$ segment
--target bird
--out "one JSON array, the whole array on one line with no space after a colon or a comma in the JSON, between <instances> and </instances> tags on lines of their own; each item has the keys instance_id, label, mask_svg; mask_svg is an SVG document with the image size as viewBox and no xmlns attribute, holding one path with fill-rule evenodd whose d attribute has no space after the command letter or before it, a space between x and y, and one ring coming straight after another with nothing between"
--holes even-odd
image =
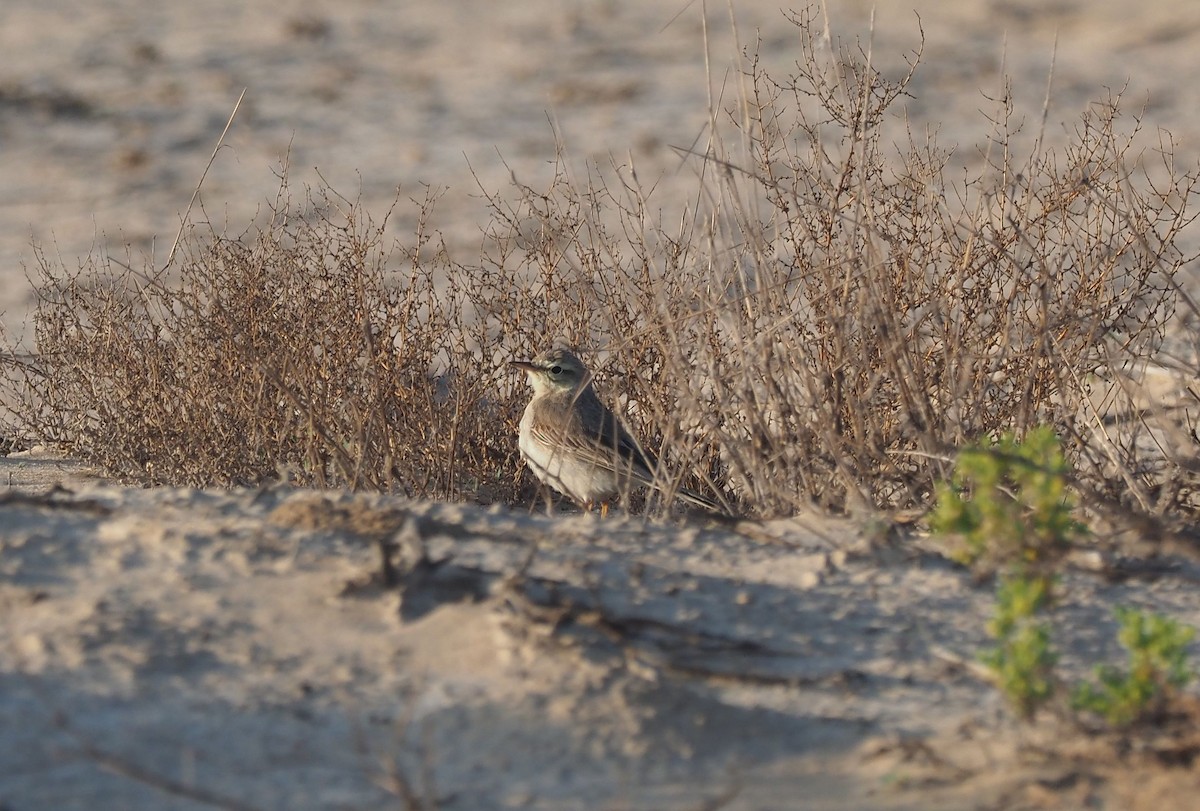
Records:
<instances>
[{"instance_id":1,"label":"bird","mask_svg":"<svg viewBox=\"0 0 1200 811\"><path fill-rule=\"evenodd\" d=\"M634 484L664 490L664 485L655 474L657 463L653 456L646 452L615 415L596 395L588 368L569 349L554 347L539 354L531 360L510 360L510 365L524 371L533 389L533 396L524 411L519 427L519 448L523 459L539 480L591 512L599 504L601 517L606 516L611 503ZM684 488L670 490L677 497L714 514L723 514L722 508L712 499Z\"/></svg>"}]
</instances>

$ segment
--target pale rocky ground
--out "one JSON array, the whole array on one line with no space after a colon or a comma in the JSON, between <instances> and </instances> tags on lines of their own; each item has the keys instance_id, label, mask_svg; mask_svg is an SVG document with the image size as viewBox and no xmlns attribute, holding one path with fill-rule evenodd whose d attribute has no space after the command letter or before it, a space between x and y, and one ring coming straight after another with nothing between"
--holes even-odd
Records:
<instances>
[{"instance_id":1,"label":"pale rocky ground","mask_svg":"<svg viewBox=\"0 0 1200 811\"><path fill-rule=\"evenodd\" d=\"M814 518L721 528L558 517L330 494L126 489L96 481L75 466L34 454L0 460L0 809L712 808L765 809L1184 808L1199 786L1194 771L1142 769L1135 758L1104 771L1036 754L1054 727L1019 730L969 664L983 642L991 592L920 544L900 546L859 524ZM286 154L295 186L325 180L381 213L395 195L424 197L423 183L446 189L437 222L453 243L469 246L487 220L474 183L501 190L509 177L544 184L560 139L574 174L590 160L634 162L667 209L695 190L693 171L672 149L704 136L709 86L727 92L735 53L725 4L708 3L711 71L706 76L700 3L654 2L191 2L8 0L0 8L0 311L9 334L23 335L33 296L23 277L35 240L69 267L93 250L161 265L216 140L243 88L247 98L203 187L204 217L239 233L274 194ZM827 2L835 34L864 36L875 7L875 59L894 73L925 31L925 58L906 108L914 129L934 129L971 166L1005 67L1023 113L1036 125L1057 40L1048 140L1055 142L1092 99L1122 87L1150 130L1169 128L1184 159L1200 158L1200 6L1181 0L1155 2L998 0ZM1115 583L1072 569L1059 622L1074 633L1065 664L1115 655L1110 606L1136 604L1200 625L1196 565L1180 559L1152 577ZM786 70L798 39L774 2L733 2L742 43L761 35L764 63ZM429 576L409 575L402 591L378 588L378 537L451 560ZM406 800L393 774L407 775L416 798ZM412 224L405 208L390 224L399 233Z\"/></svg>"}]
</instances>

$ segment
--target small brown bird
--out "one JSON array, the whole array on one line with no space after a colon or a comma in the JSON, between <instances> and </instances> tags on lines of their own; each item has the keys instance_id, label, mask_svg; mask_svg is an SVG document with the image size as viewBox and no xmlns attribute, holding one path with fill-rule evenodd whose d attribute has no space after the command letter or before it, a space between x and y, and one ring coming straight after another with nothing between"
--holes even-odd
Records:
<instances>
[{"instance_id":1,"label":"small brown bird","mask_svg":"<svg viewBox=\"0 0 1200 811\"><path fill-rule=\"evenodd\" d=\"M524 412L519 428L519 448L525 461L540 480L589 510L598 503L603 517L611 503L634 484L662 490L663 483L656 478L657 463L628 432L613 413L598 398L591 383L591 374L576 356L566 349L554 348L540 354L530 361L512 361L511 365L525 371L535 393ZM715 513L723 512L719 504L704 496L680 487L672 493L697 506Z\"/></svg>"}]
</instances>

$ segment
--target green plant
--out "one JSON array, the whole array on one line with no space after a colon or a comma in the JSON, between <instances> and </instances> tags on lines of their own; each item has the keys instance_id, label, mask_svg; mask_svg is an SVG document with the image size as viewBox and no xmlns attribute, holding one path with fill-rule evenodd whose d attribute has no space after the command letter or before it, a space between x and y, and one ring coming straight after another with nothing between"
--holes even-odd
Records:
<instances>
[{"instance_id":1,"label":"green plant","mask_svg":"<svg viewBox=\"0 0 1200 811\"><path fill-rule=\"evenodd\" d=\"M1003 578L997 589L996 611L988 626L989 633L997 639L997 646L981 654L981 661L994 672L999 687L1021 718L1028 719L1053 695L1056 684L1052 673L1058 658L1051 646L1048 624L1033 619L1051 600L1050 580L1021 574Z\"/></svg>"},{"instance_id":2,"label":"green plant","mask_svg":"<svg viewBox=\"0 0 1200 811\"><path fill-rule=\"evenodd\" d=\"M960 453L951 483L940 483L932 523L935 531L959 535L966 545L954 555L963 563L974 565L985 559L1007 567L997 586L995 611L987 630L998 643L979 657L994 674L998 686L1020 717L1028 720L1053 696L1059 683L1053 672L1058 658L1052 647L1048 623L1036 619L1053 604L1053 560L1086 528L1071 517L1072 503L1068 489L1069 468L1054 432L1045 426L1031 430L1022 442L1009 432L991 446L975 445ZM1073 709L1096 713L1115 726L1126 726L1160 712L1174 692L1186 685L1194 675L1186 662L1186 648L1196 630L1163 616L1118 607L1119 641L1130 652L1127 671L1104 665L1096 667L1096 681L1081 683L1072 693Z\"/></svg>"},{"instance_id":3,"label":"green plant","mask_svg":"<svg viewBox=\"0 0 1200 811\"><path fill-rule=\"evenodd\" d=\"M1049 626L1036 618L1053 603L1054 574L1049 564L1085 528L1071 517L1072 504L1067 489L1069 469L1054 432L1049 427L1036 427L1020 442L1011 431L989 446L978 444L961 451L951 482L940 484L932 524L935 531L961 537L966 545L953 553L964 564L974 565L984 561L1008 567L997 586L995 613L987 628L997 645L981 654L981 660L993 671L998 685L1020 717L1028 720L1055 692L1054 666L1057 660L1050 641Z\"/></svg>"},{"instance_id":4,"label":"green plant","mask_svg":"<svg viewBox=\"0 0 1200 811\"><path fill-rule=\"evenodd\" d=\"M1073 502L1067 489L1069 468L1053 429L1042 425L1033 429L1020 441L1009 431L990 447L978 444L960 452L951 482L937 485L937 501L931 522L935 531L960 536L966 545L952 554L961 563L972 565L982 562L1015 564L1019 568L1036 568L1051 561L1086 529L1072 517Z\"/></svg>"},{"instance_id":5,"label":"green plant","mask_svg":"<svg viewBox=\"0 0 1200 811\"><path fill-rule=\"evenodd\" d=\"M1118 638L1129 654L1128 669L1124 671L1112 666L1101 665L1096 668L1096 682L1084 682L1077 687L1073 696L1073 706L1077 709L1097 713L1116 726L1127 726L1137 721L1157 714L1174 692L1189 683L1194 675L1186 660L1186 646L1195 637L1195 629L1164 616L1119 606L1114 612L1120 626Z\"/></svg>"}]
</instances>

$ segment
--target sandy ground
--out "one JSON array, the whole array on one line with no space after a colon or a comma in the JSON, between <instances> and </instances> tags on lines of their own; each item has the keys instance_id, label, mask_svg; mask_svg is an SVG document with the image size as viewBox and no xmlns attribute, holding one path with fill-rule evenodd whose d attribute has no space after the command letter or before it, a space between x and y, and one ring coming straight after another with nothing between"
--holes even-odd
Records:
<instances>
[{"instance_id":1,"label":"sandy ground","mask_svg":"<svg viewBox=\"0 0 1200 811\"><path fill-rule=\"evenodd\" d=\"M899 544L858 525L811 518L764 525L671 527L302 492L213 492L119 489L44 455L0 458L0 809L714 808L897 809L1185 807L1200 781L1189 769L1142 768L1135 757L1107 770L1038 755L1054 727L1017 730L969 663L983 641L991 593L916 542ZM709 98L736 80L728 6L708 3L710 70L706 72L701 3L617 0L381 3L376 0L154 3L131 0L7 0L0 8L0 306L6 331L23 336L33 296L23 277L36 241L69 267L91 252L162 263L215 142L243 88L248 95L203 187L203 208L192 215L240 231L275 193L279 166L289 161L294 185L326 180L380 212L396 194L424 197L423 183L445 189L438 222L452 242L468 246L485 222L475 183L501 190L509 176L545 183L559 139L576 174L591 160L634 162L665 208L695 189L692 171L671 148L704 136ZM1047 137L1058 140L1090 100L1122 87L1150 130L1169 128L1184 159L1200 158L1200 5L1180 0L1130 5L1116 0L884 0L828 3L835 34L865 36L875 7L874 58L894 74L925 31L925 60L905 109L915 129L932 128L970 166L1004 68L1013 80L1019 108L1036 126L1052 58L1055 68ZM1195 565L1171 560L1156 576L1115 582L1072 569L1059 621L1072 638L1064 666L1113 655L1111 605L1139 604L1200 625ZM733 2L742 45L760 36L764 63L782 70L796 57L796 36L773 1ZM399 587L381 586L379 543L397 546Z\"/></svg>"},{"instance_id":2,"label":"sandy ground","mask_svg":"<svg viewBox=\"0 0 1200 811\"><path fill-rule=\"evenodd\" d=\"M1052 725L1017 730L971 662L984 636L991 592L916 540L890 541L851 523L812 518L732 526L648 524L633 518L559 517L368 496L276 490L230 492L122 489L72 477L71 491L45 489L51 460L11 456L0 467L14 482L0 497L0 729L0 801L9 809L176 808L773 808L838 809L1129 808L1128 787L1154 777L1184 798L1196 780L1188 770L1087 764L1037 749L1060 733ZM1199 565L1177 560L1150 578L1117 583L1073 569L1064 580L1056 627L1063 633L1064 671L1079 676L1083 661L1116 657L1111 605L1144 605L1200 625ZM389 546L395 584L386 588L379 544Z\"/></svg>"}]
</instances>

